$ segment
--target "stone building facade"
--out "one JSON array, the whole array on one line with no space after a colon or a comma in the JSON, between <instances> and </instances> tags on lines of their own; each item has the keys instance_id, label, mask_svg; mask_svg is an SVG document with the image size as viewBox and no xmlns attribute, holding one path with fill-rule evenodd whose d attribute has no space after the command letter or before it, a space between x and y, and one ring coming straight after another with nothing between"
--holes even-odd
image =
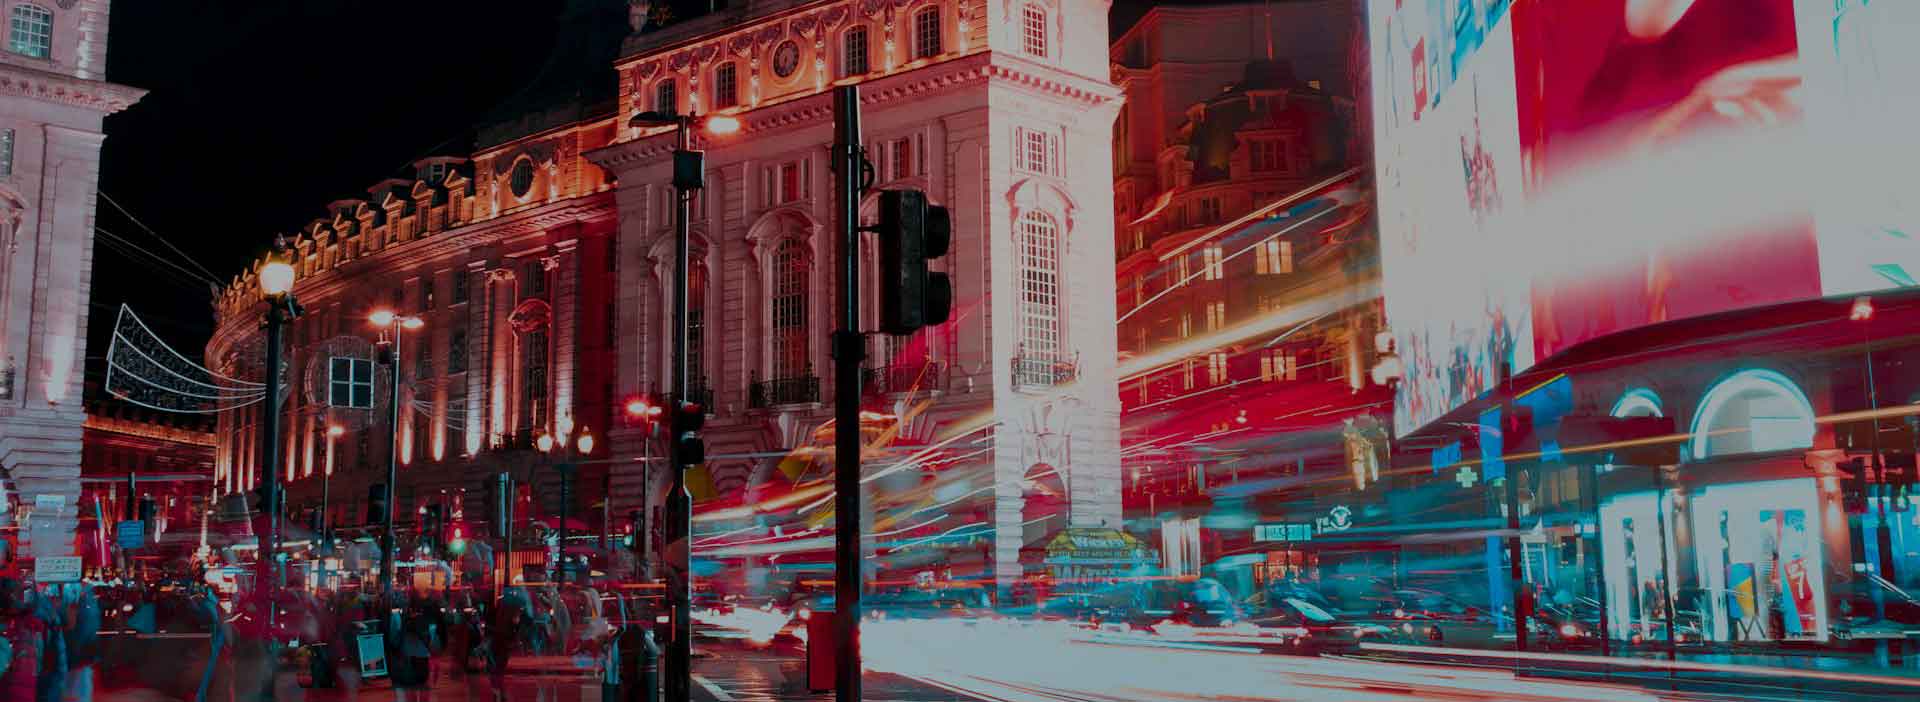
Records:
<instances>
[{"instance_id":1,"label":"stone building facade","mask_svg":"<svg viewBox=\"0 0 1920 702\"><path fill-rule=\"evenodd\" d=\"M749 505L823 474L777 471L799 449L818 444L833 403L828 342L834 323L836 250L828 154L832 137L831 88L851 82L861 86L864 135L877 189L915 188L953 210L954 246L936 267L953 275L956 303L952 321L904 340L872 339L867 372L875 411L898 422L895 448L866 461L871 473L927 459L926 448L950 440L972 449L960 464L922 465L928 491L985 495L978 503L948 502L930 534L971 523L984 561L974 573L1006 587L1022 576L1020 549L1062 528L1119 526L1118 402L1115 395L1110 171L1105 160L1120 96L1109 80L1105 3L1079 0L991 1L851 0L836 2L759 2L631 37L619 62L622 117L654 109L738 115L744 128L731 136L702 136L709 181L694 205L693 317L697 322L695 390L710 397L709 462L695 481L706 497ZM620 298L619 387L666 390L673 218L670 174L671 130L623 128L615 143L589 155L618 176ZM1065 512L1038 521L1023 515L1043 483L1068 494ZM794 510L726 523L777 542ZM615 432L615 456L641 456L642 431ZM884 480L868 493L882 522L892 500ZM749 577L759 577L770 560L747 557ZM649 494L657 502L668 480L658 473Z\"/></svg>"},{"instance_id":2,"label":"stone building facade","mask_svg":"<svg viewBox=\"0 0 1920 702\"><path fill-rule=\"evenodd\" d=\"M59 503L58 512L39 508L22 534L33 555L71 555L80 487L83 409L82 394L96 192L105 117L133 105L145 92L105 81L109 2L105 0L22 0L0 4L6 20L6 43L0 47L0 240L0 398L0 466L18 491L20 504Z\"/></svg>"}]
</instances>

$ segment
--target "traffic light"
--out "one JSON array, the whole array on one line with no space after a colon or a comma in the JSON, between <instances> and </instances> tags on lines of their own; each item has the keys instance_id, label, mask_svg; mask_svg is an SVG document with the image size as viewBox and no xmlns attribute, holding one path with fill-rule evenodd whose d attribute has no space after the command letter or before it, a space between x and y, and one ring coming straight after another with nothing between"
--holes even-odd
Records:
<instances>
[{"instance_id":1,"label":"traffic light","mask_svg":"<svg viewBox=\"0 0 1920 702\"><path fill-rule=\"evenodd\" d=\"M371 484L368 489L368 502L366 524L371 525L384 524L388 514L388 493L387 486L383 484Z\"/></svg>"},{"instance_id":2,"label":"traffic light","mask_svg":"<svg viewBox=\"0 0 1920 702\"><path fill-rule=\"evenodd\" d=\"M698 403L683 401L676 406L672 419L674 460L681 468L706 462L704 441L699 432L704 424L705 418L705 408Z\"/></svg>"},{"instance_id":3,"label":"traffic light","mask_svg":"<svg viewBox=\"0 0 1920 702\"><path fill-rule=\"evenodd\" d=\"M928 261L947 254L951 239L951 216L946 208L929 204L925 192L915 190L888 190L882 191L878 224L875 229L879 246L880 324L882 331L895 335L908 335L925 326L942 324L949 318L953 300L952 284L947 274L928 270Z\"/></svg>"}]
</instances>

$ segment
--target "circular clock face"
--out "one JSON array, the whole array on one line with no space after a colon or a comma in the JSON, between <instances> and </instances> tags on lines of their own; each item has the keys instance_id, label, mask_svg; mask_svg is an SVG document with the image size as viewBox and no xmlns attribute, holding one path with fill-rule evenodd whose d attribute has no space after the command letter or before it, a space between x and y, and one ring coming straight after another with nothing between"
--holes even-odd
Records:
<instances>
[{"instance_id":1,"label":"circular clock face","mask_svg":"<svg viewBox=\"0 0 1920 702\"><path fill-rule=\"evenodd\" d=\"M796 43L792 41L788 41L781 44L775 51L773 58L773 68L776 75L782 78L790 76L796 71L799 63L799 49Z\"/></svg>"}]
</instances>

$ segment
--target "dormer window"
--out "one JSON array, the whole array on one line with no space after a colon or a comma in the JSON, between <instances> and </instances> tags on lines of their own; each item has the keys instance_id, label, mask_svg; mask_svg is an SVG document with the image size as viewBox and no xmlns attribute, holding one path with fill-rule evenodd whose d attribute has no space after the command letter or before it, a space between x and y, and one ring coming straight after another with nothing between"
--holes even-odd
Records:
<instances>
[{"instance_id":1,"label":"dormer window","mask_svg":"<svg viewBox=\"0 0 1920 702\"><path fill-rule=\"evenodd\" d=\"M21 4L14 7L11 13L9 29L9 50L17 54L34 58L45 59L50 57L52 25L53 17L51 11L33 4Z\"/></svg>"},{"instance_id":2,"label":"dormer window","mask_svg":"<svg viewBox=\"0 0 1920 702\"><path fill-rule=\"evenodd\" d=\"M1255 172L1281 172L1287 170L1287 151L1283 140L1269 139L1251 142L1249 150L1250 154L1250 169Z\"/></svg>"}]
</instances>

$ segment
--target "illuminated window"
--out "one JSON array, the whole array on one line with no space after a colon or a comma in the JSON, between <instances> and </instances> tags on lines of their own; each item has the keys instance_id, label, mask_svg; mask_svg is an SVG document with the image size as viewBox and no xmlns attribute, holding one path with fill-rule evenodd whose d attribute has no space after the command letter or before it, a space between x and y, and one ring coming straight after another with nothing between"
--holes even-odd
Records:
<instances>
[{"instance_id":1,"label":"illuminated window","mask_svg":"<svg viewBox=\"0 0 1920 702\"><path fill-rule=\"evenodd\" d=\"M1135 228L1133 232L1133 250L1137 251L1146 248L1146 237L1144 228Z\"/></svg>"},{"instance_id":2,"label":"illuminated window","mask_svg":"<svg viewBox=\"0 0 1920 702\"><path fill-rule=\"evenodd\" d=\"M1137 307L1145 304L1147 281L1145 276L1136 274L1132 277L1133 302L1134 306Z\"/></svg>"},{"instance_id":3,"label":"illuminated window","mask_svg":"<svg viewBox=\"0 0 1920 702\"><path fill-rule=\"evenodd\" d=\"M810 369L807 323L808 278L811 264L810 250L804 240L788 239L779 244L773 258L772 339L772 377L777 378L803 377Z\"/></svg>"},{"instance_id":4,"label":"illuminated window","mask_svg":"<svg viewBox=\"0 0 1920 702\"><path fill-rule=\"evenodd\" d=\"M1181 338L1189 338L1192 332L1191 313L1183 311L1180 315L1179 320L1179 332Z\"/></svg>"},{"instance_id":5,"label":"illuminated window","mask_svg":"<svg viewBox=\"0 0 1920 702\"><path fill-rule=\"evenodd\" d=\"M1215 301L1208 304L1206 308L1206 322L1208 331L1217 331L1221 329L1225 326L1225 305L1224 301Z\"/></svg>"},{"instance_id":6,"label":"illuminated window","mask_svg":"<svg viewBox=\"0 0 1920 702\"><path fill-rule=\"evenodd\" d=\"M1196 385L1195 376L1198 364L1195 359L1190 358L1182 360L1182 384L1184 390L1194 390Z\"/></svg>"},{"instance_id":7,"label":"illuminated window","mask_svg":"<svg viewBox=\"0 0 1920 702\"><path fill-rule=\"evenodd\" d=\"M1220 385L1228 382L1229 377L1226 352L1211 352L1208 357L1208 376L1210 385Z\"/></svg>"},{"instance_id":8,"label":"illuminated window","mask_svg":"<svg viewBox=\"0 0 1920 702\"><path fill-rule=\"evenodd\" d=\"M548 405L548 361L549 353L547 332L543 329L536 329L525 336L526 351L523 384L526 427L545 427Z\"/></svg>"},{"instance_id":9,"label":"illuminated window","mask_svg":"<svg viewBox=\"0 0 1920 702\"><path fill-rule=\"evenodd\" d=\"M371 359L335 356L329 359L329 405L334 407L364 409L372 409L373 366Z\"/></svg>"},{"instance_id":10,"label":"illuminated window","mask_svg":"<svg viewBox=\"0 0 1920 702\"><path fill-rule=\"evenodd\" d=\"M1037 6L1029 4L1023 8L1023 47L1026 53L1035 57L1046 58L1048 51L1047 42L1046 19L1046 12Z\"/></svg>"},{"instance_id":11,"label":"illuminated window","mask_svg":"<svg viewBox=\"0 0 1920 702\"><path fill-rule=\"evenodd\" d=\"M739 104L735 63L727 62L715 69L712 103L714 109L723 109L733 107Z\"/></svg>"},{"instance_id":12,"label":"illuminated window","mask_svg":"<svg viewBox=\"0 0 1920 702\"><path fill-rule=\"evenodd\" d=\"M656 87L653 110L667 114L678 114L677 91L677 84L674 79L668 78L659 82Z\"/></svg>"},{"instance_id":13,"label":"illuminated window","mask_svg":"<svg viewBox=\"0 0 1920 702\"><path fill-rule=\"evenodd\" d=\"M14 53L30 57L44 59L50 57L52 20L52 13L47 9L31 4L22 4L14 7L11 14L9 42L9 50Z\"/></svg>"},{"instance_id":14,"label":"illuminated window","mask_svg":"<svg viewBox=\"0 0 1920 702\"><path fill-rule=\"evenodd\" d=\"M1189 260L1187 255L1181 254L1174 259L1173 279L1171 282L1171 287L1184 286L1191 274Z\"/></svg>"},{"instance_id":15,"label":"illuminated window","mask_svg":"<svg viewBox=\"0 0 1920 702\"><path fill-rule=\"evenodd\" d=\"M1205 246L1202 251L1203 278L1210 281L1224 279L1223 253L1222 249L1218 244Z\"/></svg>"},{"instance_id":16,"label":"illuminated window","mask_svg":"<svg viewBox=\"0 0 1920 702\"><path fill-rule=\"evenodd\" d=\"M1251 170L1258 172L1277 172L1286 170L1286 150L1284 142L1276 139L1251 142L1250 147L1250 162Z\"/></svg>"},{"instance_id":17,"label":"illuminated window","mask_svg":"<svg viewBox=\"0 0 1920 702\"><path fill-rule=\"evenodd\" d=\"M1061 344L1060 275L1059 258L1060 236L1056 221L1046 213L1030 210L1021 215L1018 230L1017 264L1019 268L1021 344L1027 356L1040 359L1057 359Z\"/></svg>"},{"instance_id":18,"label":"illuminated window","mask_svg":"<svg viewBox=\"0 0 1920 702\"><path fill-rule=\"evenodd\" d=\"M1270 239L1256 245L1256 274L1261 275L1285 274L1293 272L1293 255L1291 242L1274 239Z\"/></svg>"},{"instance_id":19,"label":"illuminated window","mask_svg":"<svg viewBox=\"0 0 1920 702\"><path fill-rule=\"evenodd\" d=\"M1271 349L1261 352L1261 378L1263 382L1288 381L1295 380L1297 376L1298 363L1297 358L1294 354L1288 351L1276 349Z\"/></svg>"},{"instance_id":20,"label":"illuminated window","mask_svg":"<svg viewBox=\"0 0 1920 702\"><path fill-rule=\"evenodd\" d=\"M845 32L843 36L842 77L863 75L869 71L868 48L868 38L867 29L863 26L856 25Z\"/></svg>"},{"instance_id":21,"label":"illuminated window","mask_svg":"<svg viewBox=\"0 0 1920 702\"><path fill-rule=\"evenodd\" d=\"M1047 175L1057 175L1056 167L1058 163L1058 144L1056 136L1043 131L1018 127L1015 131L1016 153L1016 168L1023 171Z\"/></svg>"},{"instance_id":22,"label":"illuminated window","mask_svg":"<svg viewBox=\"0 0 1920 702\"><path fill-rule=\"evenodd\" d=\"M914 53L915 58L928 58L940 54L942 50L942 34L940 10L938 6L926 8L915 14L914 21L915 34Z\"/></svg>"},{"instance_id":23,"label":"illuminated window","mask_svg":"<svg viewBox=\"0 0 1920 702\"><path fill-rule=\"evenodd\" d=\"M1136 328L1135 337L1135 349L1136 353L1145 353L1148 342L1148 330L1144 327Z\"/></svg>"}]
</instances>

